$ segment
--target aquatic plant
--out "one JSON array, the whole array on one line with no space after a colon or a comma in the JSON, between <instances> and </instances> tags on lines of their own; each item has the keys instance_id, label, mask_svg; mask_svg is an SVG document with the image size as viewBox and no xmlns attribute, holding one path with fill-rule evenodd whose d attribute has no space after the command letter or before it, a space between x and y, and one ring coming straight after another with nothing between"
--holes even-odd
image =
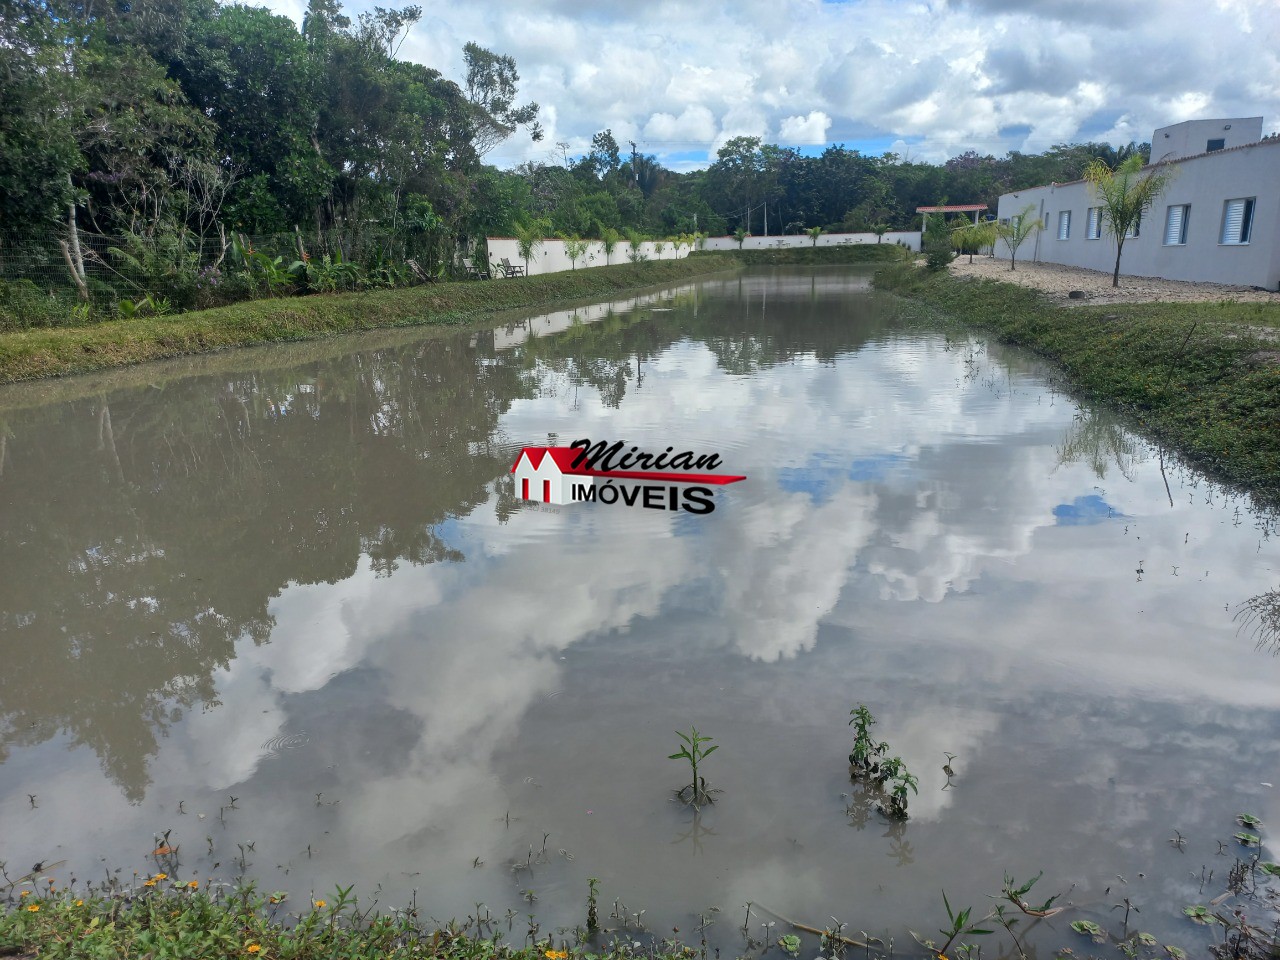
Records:
<instances>
[{"instance_id":1,"label":"aquatic plant","mask_svg":"<svg viewBox=\"0 0 1280 960\"><path fill-rule=\"evenodd\" d=\"M951 908L944 889L943 894L944 904L951 925L949 929L940 929L940 933L947 938L941 947L936 947L936 953L940 956L945 956L947 950L954 941L962 937L988 935L995 931L980 926L987 918L972 922L970 920L972 906L960 911L955 911Z\"/></svg>"},{"instance_id":2,"label":"aquatic plant","mask_svg":"<svg viewBox=\"0 0 1280 960\"><path fill-rule=\"evenodd\" d=\"M720 791L708 791L705 778L699 776L698 765L718 749L718 745L704 749L701 744L713 742L713 738L700 735L694 726L688 734L676 731L683 743L679 751L669 756L669 759L684 759L689 762L691 769L691 783L676 792L677 799L696 807L706 803L715 802L712 794Z\"/></svg>"},{"instance_id":3,"label":"aquatic plant","mask_svg":"<svg viewBox=\"0 0 1280 960\"><path fill-rule=\"evenodd\" d=\"M888 749L888 743L877 743L870 737L869 729L877 722L865 704L860 704L849 712L852 718L848 723L855 728L855 742L849 760L855 775L875 775L879 769L879 759Z\"/></svg>"},{"instance_id":4,"label":"aquatic plant","mask_svg":"<svg viewBox=\"0 0 1280 960\"><path fill-rule=\"evenodd\" d=\"M598 878L588 877L587 920L587 929L588 933L594 933L599 929L597 903L598 886L599 882Z\"/></svg>"},{"instance_id":5,"label":"aquatic plant","mask_svg":"<svg viewBox=\"0 0 1280 960\"><path fill-rule=\"evenodd\" d=\"M1095 922L1087 920L1079 920L1071 922L1070 927L1079 934L1089 936L1096 942L1100 943L1105 941L1105 934L1099 925Z\"/></svg>"}]
</instances>

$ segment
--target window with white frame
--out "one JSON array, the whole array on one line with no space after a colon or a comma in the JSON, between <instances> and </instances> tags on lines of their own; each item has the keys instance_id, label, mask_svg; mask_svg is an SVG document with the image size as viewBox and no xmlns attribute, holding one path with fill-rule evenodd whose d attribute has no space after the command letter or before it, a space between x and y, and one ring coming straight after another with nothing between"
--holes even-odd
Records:
<instances>
[{"instance_id":1,"label":"window with white frame","mask_svg":"<svg viewBox=\"0 0 1280 960\"><path fill-rule=\"evenodd\" d=\"M1187 227L1189 216L1189 205L1172 205L1167 208L1163 245L1186 245Z\"/></svg>"},{"instance_id":2,"label":"window with white frame","mask_svg":"<svg viewBox=\"0 0 1280 960\"><path fill-rule=\"evenodd\" d=\"M1255 204L1255 198L1238 198L1225 201L1219 244L1226 245L1242 245L1249 244Z\"/></svg>"},{"instance_id":3,"label":"window with white frame","mask_svg":"<svg viewBox=\"0 0 1280 960\"><path fill-rule=\"evenodd\" d=\"M1101 207L1090 207L1087 212L1087 218L1086 239L1101 239Z\"/></svg>"},{"instance_id":4,"label":"window with white frame","mask_svg":"<svg viewBox=\"0 0 1280 960\"><path fill-rule=\"evenodd\" d=\"M1141 221L1141 215L1139 214L1131 223L1127 228L1125 232L1125 238L1134 238L1139 236Z\"/></svg>"},{"instance_id":5,"label":"window with white frame","mask_svg":"<svg viewBox=\"0 0 1280 960\"><path fill-rule=\"evenodd\" d=\"M1059 214L1058 223L1057 240L1065 240L1069 239L1070 231L1071 211L1061 211Z\"/></svg>"}]
</instances>

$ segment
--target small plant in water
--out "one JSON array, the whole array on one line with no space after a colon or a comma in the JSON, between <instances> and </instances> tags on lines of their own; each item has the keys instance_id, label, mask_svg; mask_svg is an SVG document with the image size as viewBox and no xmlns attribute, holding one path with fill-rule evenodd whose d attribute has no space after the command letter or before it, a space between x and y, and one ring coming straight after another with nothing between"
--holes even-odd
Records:
<instances>
[{"instance_id":1,"label":"small plant in water","mask_svg":"<svg viewBox=\"0 0 1280 960\"><path fill-rule=\"evenodd\" d=\"M1105 942L1105 934L1099 925L1093 921L1083 920L1072 921L1070 925L1074 931L1082 935L1090 936L1096 942Z\"/></svg>"},{"instance_id":2,"label":"small plant in water","mask_svg":"<svg viewBox=\"0 0 1280 960\"><path fill-rule=\"evenodd\" d=\"M1259 845L1260 841L1260 837L1254 834L1242 831L1234 834L1234 838L1246 847Z\"/></svg>"},{"instance_id":3,"label":"small plant in water","mask_svg":"<svg viewBox=\"0 0 1280 960\"><path fill-rule=\"evenodd\" d=\"M1206 925L1216 922L1217 918L1207 907L1200 905L1190 905L1183 908L1183 914L1197 924Z\"/></svg>"},{"instance_id":4,"label":"small plant in water","mask_svg":"<svg viewBox=\"0 0 1280 960\"><path fill-rule=\"evenodd\" d=\"M907 807L908 801L907 796L908 790L918 795L918 779L906 770L904 765L900 765L899 770L895 777L888 801L881 809L887 815L894 818L904 820L908 818Z\"/></svg>"},{"instance_id":5,"label":"small plant in water","mask_svg":"<svg viewBox=\"0 0 1280 960\"><path fill-rule=\"evenodd\" d=\"M796 956L800 950L801 944L801 940L797 935L791 934L780 936L777 942L779 947L786 953L792 956Z\"/></svg>"},{"instance_id":6,"label":"small plant in water","mask_svg":"<svg viewBox=\"0 0 1280 960\"><path fill-rule=\"evenodd\" d=\"M1236 818L1237 822L1243 826L1251 828L1257 828L1262 826L1262 821L1256 816L1249 814L1239 814Z\"/></svg>"},{"instance_id":7,"label":"small plant in water","mask_svg":"<svg viewBox=\"0 0 1280 960\"><path fill-rule=\"evenodd\" d=\"M711 742L713 738L701 735L692 726L689 734L675 731L683 742L679 752L669 755L669 759L686 759L691 767L691 783L676 792L676 797L682 801L695 807L714 802L713 794L720 791L707 789L705 778L699 776L698 767L707 757L718 749L718 745L703 749L702 744Z\"/></svg>"},{"instance_id":8,"label":"small plant in water","mask_svg":"<svg viewBox=\"0 0 1280 960\"><path fill-rule=\"evenodd\" d=\"M880 766L880 758L888 749L888 743L876 743L871 737L869 731L871 726L875 724L876 720L865 705L860 703L857 707L850 711L851 717L849 724L855 728L855 740L853 750L848 759L855 775L878 775Z\"/></svg>"}]
</instances>

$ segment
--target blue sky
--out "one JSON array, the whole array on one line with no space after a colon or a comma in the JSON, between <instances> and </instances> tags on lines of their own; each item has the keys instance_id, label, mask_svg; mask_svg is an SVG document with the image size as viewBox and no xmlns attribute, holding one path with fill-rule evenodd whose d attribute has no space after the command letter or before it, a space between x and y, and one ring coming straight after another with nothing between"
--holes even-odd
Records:
<instances>
[{"instance_id":1,"label":"blue sky","mask_svg":"<svg viewBox=\"0 0 1280 960\"><path fill-rule=\"evenodd\" d=\"M677 170L705 166L727 139L745 134L811 152L835 141L875 156L889 150L936 163L970 149L999 156L1012 149L1036 153L1058 142L1097 140L1118 144L1149 140L1154 127L1196 118L1262 116L1266 133L1280 127L1280 16L1275 0L1161 0L1155 6L1122 0L651 0L640 4L618 0L473 0L467 3L430 4L401 49L401 56L433 66L454 79L463 78L462 46L470 40L517 59L523 96L540 103L546 138L538 144L519 134L497 148L487 159L504 168L529 160L549 162L586 152L592 135L605 127ZM299 22L307 0L261 0ZM359 0L345 9L355 15L373 4Z\"/></svg>"}]
</instances>

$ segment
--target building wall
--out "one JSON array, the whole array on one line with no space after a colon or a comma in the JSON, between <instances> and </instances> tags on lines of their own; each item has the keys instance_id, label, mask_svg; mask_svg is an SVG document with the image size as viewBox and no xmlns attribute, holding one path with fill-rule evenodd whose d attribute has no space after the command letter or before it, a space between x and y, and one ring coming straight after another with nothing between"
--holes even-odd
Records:
<instances>
[{"instance_id":1,"label":"building wall","mask_svg":"<svg viewBox=\"0 0 1280 960\"><path fill-rule=\"evenodd\" d=\"M1279 289L1280 285L1280 140L1272 139L1239 149L1196 156L1167 165L1175 176L1140 224L1139 236L1124 240L1121 274ZM1082 182L1021 190L1001 197L996 216L1002 220L1014 216L1029 204L1046 225L1044 230L1024 241L1017 251L1018 258L1063 264L1110 272L1114 267L1116 244L1103 227L1102 239L1086 239L1087 209L1098 205L1092 186ZM1226 245L1219 243L1226 200L1255 197L1250 243L1242 245ZM1185 245L1163 244L1168 207L1189 204ZM1056 240L1059 212L1071 210L1070 238ZM1003 242L996 243L996 255L1007 260L1010 254Z\"/></svg>"},{"instance_id":2,"label":"building wall","mask_svg":"<svg viewBox=\"0 0 1280 960\"><path fill-rule=\"evenodd\" d=\"M1160 162L1188 157L1206 152L1208 141L1216 139L1224 140L1224 149L1258 143L1262 136L1263 117L1210 119L1188 121L1156 129L1152 137L1151 162Z\"/></svg>"}]
</instances>

